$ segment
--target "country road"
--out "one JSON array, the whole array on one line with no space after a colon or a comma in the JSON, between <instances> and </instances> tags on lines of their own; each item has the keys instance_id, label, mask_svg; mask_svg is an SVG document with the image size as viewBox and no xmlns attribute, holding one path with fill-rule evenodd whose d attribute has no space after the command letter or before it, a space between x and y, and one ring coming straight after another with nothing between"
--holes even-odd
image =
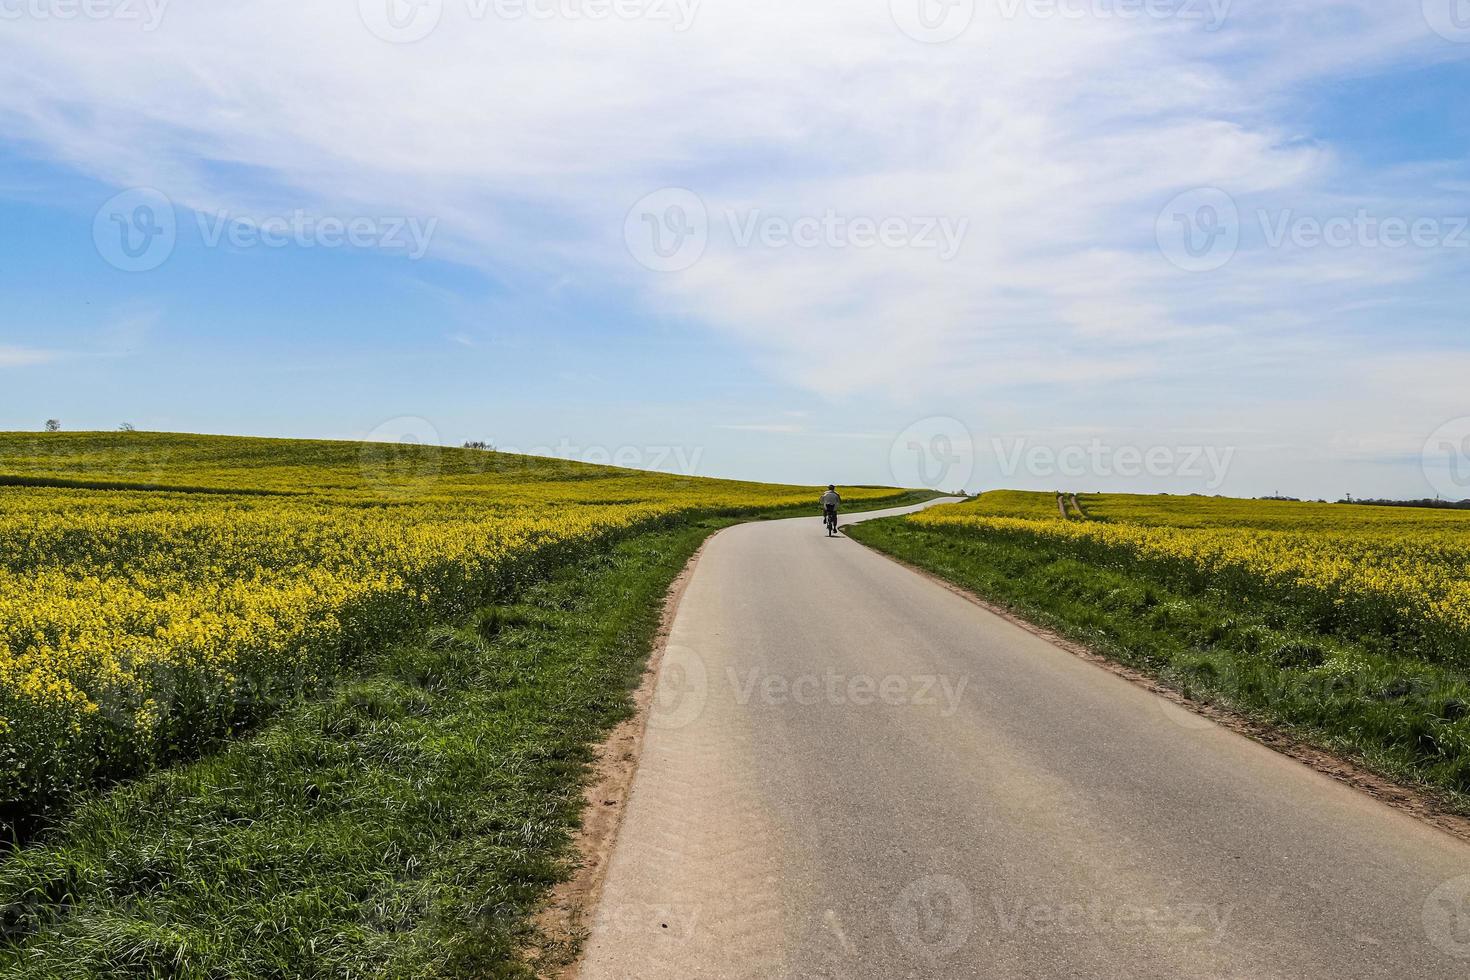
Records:
<instances>
[{"instance_id":1,"label":"country road","mask_svg":"<svg viewBox=\"0 0 1470 980\"><path fill-rule=\"evenodd\" d=\"M816 518L734 527L709 542L673 624L641 761L586 950L583 980L812 977L851 978L1462 978L1470 975L1470 847L1094 666L845 538L828 540Z\"/></svg>"}]
</instances>

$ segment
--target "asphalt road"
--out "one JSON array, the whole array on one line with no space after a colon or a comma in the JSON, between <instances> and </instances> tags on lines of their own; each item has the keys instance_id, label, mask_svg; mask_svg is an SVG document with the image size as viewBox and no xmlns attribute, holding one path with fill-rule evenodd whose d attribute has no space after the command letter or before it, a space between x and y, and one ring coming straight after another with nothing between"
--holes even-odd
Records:
<instances>
[{"instance_id":1,"label":"asphalt road","mask_svg":"<svg viewBox=\"0 0 1470 980\"><path fill-rule=\"evenodd\" d=\"M647 740L582 967L585 980L721 977L939 978L1470 978L1470 846L1089 664L845 538L828 540L813 519L740 526L711 541L684 595L660 674Z\"/></svg>"}]
</instances>

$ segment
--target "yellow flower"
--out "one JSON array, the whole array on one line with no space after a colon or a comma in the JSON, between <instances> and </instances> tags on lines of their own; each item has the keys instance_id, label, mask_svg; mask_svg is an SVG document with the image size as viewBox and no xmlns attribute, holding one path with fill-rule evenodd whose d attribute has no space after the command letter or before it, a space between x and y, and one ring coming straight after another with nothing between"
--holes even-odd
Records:
<instances>
[{"instance_id":1,"label":"yellow flower","mask_svg":"<svg viewBox=\"0 0 1470 980\"><path fill-rule=\"evenodd\" d=\"M271 695L271 685L291 687L332 675L346 656L410 623L471 610L502 574L531 572L605 536L685 513L772 508L815 501L815 489L696 479L475 451L427 447L133 434L0 435L0 472L46 479L182 489L0 488L0 748L37 772L47 765L65 765L71 774L96 772L106 761L95 756L98 745L129 745L145 757L177 712L203 711L217 717ZM857 488L843 492L850 501L888 497L895 491ZM61 751L61 763L41 752Z\"/></svg>"},{"instance_id":2,"label":"yellow flower","mask_svg":"<svg viewBox=\"0 0 1470 980\"><path fill-rule=\"evenodd\" d=\"M1101 550L1133 560L1192 570L1246 587L1290 590L1352 612L1377 625L1418 626L1445 639L1445 647L1470 650L1470 512L1192 497L1101 495L1082 497L1089 520L1062 520L1053 495L998 491L966 504L931 509L909 519L931 527L963 527L984 533L1022 535Z\"/></svg>"}]
</instances>

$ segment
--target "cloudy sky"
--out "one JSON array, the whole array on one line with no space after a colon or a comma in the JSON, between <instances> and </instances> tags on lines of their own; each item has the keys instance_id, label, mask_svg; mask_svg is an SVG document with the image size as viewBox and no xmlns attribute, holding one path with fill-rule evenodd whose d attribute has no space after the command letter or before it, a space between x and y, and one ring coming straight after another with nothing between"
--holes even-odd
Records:
<instances>
[{"instance_id":1,"label":"cloudy sky","mask_svg":"<svg viewBox=\"0 0 1470 980\"><path fill-rule=\"evenodd\" d=\"M1188 492L1470 496L1470 0L283 0L0 0L0 427L139 428L276 435L465 441L671 470L759 479Z\"/></svg>"}]
</instances>

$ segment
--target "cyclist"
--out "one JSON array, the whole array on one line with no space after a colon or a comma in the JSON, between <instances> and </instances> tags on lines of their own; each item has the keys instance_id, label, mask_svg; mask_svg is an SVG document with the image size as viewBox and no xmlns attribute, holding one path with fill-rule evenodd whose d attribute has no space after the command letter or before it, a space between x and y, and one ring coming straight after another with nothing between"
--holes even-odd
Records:
<instances>
[{"instance_id":1,"label":"cyclist","mask_svg":"<svg viewBox=\"0 0 1470 980\"><path fill-rule=\"evenodd\" d=\"M837 523L837 515L841 500L840 496L835 490L835 485L830 485L820 498L824 513L824 523L828 531L829 536L836 533Z\"/></svg>"}]
</instances>

